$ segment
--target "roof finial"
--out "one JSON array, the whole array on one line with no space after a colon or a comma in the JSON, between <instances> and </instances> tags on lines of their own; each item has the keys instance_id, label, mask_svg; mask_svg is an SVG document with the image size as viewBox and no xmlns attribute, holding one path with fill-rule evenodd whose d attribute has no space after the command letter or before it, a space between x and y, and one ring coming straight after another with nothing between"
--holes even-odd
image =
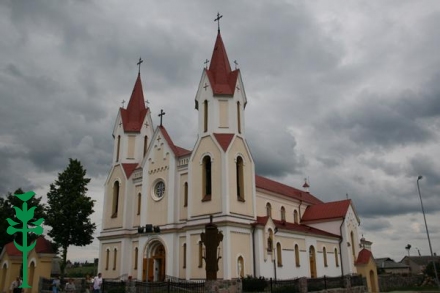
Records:
<instances>
[{"instance_id":1,"label":"roof finial","mask_svg":"<svg viewBox=\"0 0 440 293\"><path fill-rule=\"evenodd\" d=\"M160 126L162 126L162 117L167 113L163 112L163 109L161 109L161 111L159 115L158 115L160 118Z\"/></svg>"},{"instance_id":2,"label":"roof finial","mask_svg":"<svg viewBox=\"0 0 440 293\"><path fill-rule=\"evenodd\" d=\"M139 68L138 70L138 74L140 74L140 66L142 62L143 64L143 61L140 56L138 63L137 64Z\"/></svg>"},{"instance_id":3,"label":"roof finial","mask_svg":"<svg viewBox=\"0 0 440 293\"><path fill-rule=\"evenodd\" d=\"M217 16L217 18L213 20L215 21L218 21L218 33L220 33L220 18L224 17L222 16L224 15L220 15L218 11Z\"/></svg>"}]
</instances>

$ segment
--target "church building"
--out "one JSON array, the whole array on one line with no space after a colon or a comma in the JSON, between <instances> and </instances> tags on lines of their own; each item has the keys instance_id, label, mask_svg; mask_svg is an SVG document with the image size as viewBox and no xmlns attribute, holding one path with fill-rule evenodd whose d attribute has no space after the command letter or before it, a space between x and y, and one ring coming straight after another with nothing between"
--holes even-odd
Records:
<instances>
[{"instance_id":1,"label":"church building","mask_svg":"<svg viewBox=\"0 0 440 293\"><path fill-rule=\"evenodd\" d=\"M212 214L214 223L223 234L223 239L218 248L218 279L231 279L250 276L283 279L306 277L338 276L356 273L355 263L360 249L358 231L360 221L351 199L332 202L324 202L309 192L307 182L300 188L292 187L255 174L255 164L246 139L245 111L248 101L240 69L232 70L219 28L209 66L204 68L195 98L195 107L198 118L198 133L193 150L188 150L176 145L161 122L159 126L153 127L152 114L144 99L140 70L137 77L128 105L119 109L113 129L114 146L112 166L105 183L102 229L99 236L99 270L105 278L126 278L131 275L136 280L161 281L168 277L187 279L205 279L205 248L201 239L201 235ZM193 103L189 98L182 103Z\"/></svg>"}]
</instances>

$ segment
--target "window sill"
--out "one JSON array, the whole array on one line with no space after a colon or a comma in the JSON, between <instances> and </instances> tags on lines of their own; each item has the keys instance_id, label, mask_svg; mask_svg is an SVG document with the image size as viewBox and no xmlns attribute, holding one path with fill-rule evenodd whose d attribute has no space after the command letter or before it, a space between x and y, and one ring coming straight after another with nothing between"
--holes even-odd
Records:
<instances>
[{"instance_id":1,"label":"window sill","mask_svg":"<svg viewBox=\"0 0 440 293\"><path fill-rule=\"evenodd\" d=\"M237 200L240 202L245 202L245 199L242 197L237 197Z\"/></svg>"},{"instance_id":2,"label":"window sill","mask_svg":"<svg viewBox=\"0 0 440 293\"><path fill-rule=\"evenodd\" d=\"M118 214L117 216L117 213L113 214L112 214L111 218L117 218Z\"/></svg>"},{"instance_id":3,"label":"window sill","mask_svg":"<svg viewBox=\"0 0 440 293\"><path fill-rule=\"evenodd\" d=\"M202 200L202 202L211 201L211 195L209 194L210 195L205 195Z\"/></svg>"}]
</instances>

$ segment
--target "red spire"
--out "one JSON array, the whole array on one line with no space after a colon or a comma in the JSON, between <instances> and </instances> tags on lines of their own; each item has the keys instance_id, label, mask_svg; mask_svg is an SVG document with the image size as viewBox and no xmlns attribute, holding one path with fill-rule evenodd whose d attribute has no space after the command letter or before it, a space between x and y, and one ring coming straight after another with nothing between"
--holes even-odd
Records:
<instances>
[{"instance_id":1,"label":"red spire","mask_svg":"<svg viewBox=\"0 0 440 293\"><path fill-rule=\"evenodd\" d=\"M218 32L217 38L215 44L209 68L207 72L214 94L219 95L233 95L238 75L238 70L231 71L230 63L229 62L225 47L222 40L220 32Z\"/></svg>"},{"instance_id":2,"label":"red spire","mask_svg":"<svg viewBox=\"0 0 440 293\"><path fill-rule=\"evenodd\" d=\"M143 94L143 90L141 81L140 77L140 73L139 73L133 89L133 91L128 104L127 109L120 108L124 131L131 132L135 131L136 132L140 131L143 122L146 114L148 112L148 108L145 107L145 102Z\"/></svg>"}]
</instances>

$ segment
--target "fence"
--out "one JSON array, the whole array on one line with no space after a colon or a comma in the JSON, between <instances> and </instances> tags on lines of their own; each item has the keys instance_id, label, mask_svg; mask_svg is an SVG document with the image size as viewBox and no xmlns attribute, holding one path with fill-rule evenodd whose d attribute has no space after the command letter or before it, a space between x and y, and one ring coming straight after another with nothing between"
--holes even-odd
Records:
<instances>
[{"instance_id":1,"label":"fence","mask_svg":"<svg viewBox=\"0 0 440 293\"><path fill-rule=\"evenodd\" d=\"M349 275L351 276L328 277L306 279L308 278L301 278L286 280L278 280L259 278L249 278L243 279L243 292L271 292L276 293L287 292L291 293L296 292L310 292L334 289L347 289L355 287L366 287L366 279L359 275Z\"/></svg>"},{"instance_id":2,"label":"fence","mask_svg":"<svg viewBox=\"0 0 440 293\"><path fill-rule=\"evenodd\" d=\"M121 281L103 280L102 289L102 293L147 293L180 293L178 292L205 293L205 280L196 281L192 281L176 279L168 279L168 280L164 282L153 282Z\"/></svg>"}]
</instances>

